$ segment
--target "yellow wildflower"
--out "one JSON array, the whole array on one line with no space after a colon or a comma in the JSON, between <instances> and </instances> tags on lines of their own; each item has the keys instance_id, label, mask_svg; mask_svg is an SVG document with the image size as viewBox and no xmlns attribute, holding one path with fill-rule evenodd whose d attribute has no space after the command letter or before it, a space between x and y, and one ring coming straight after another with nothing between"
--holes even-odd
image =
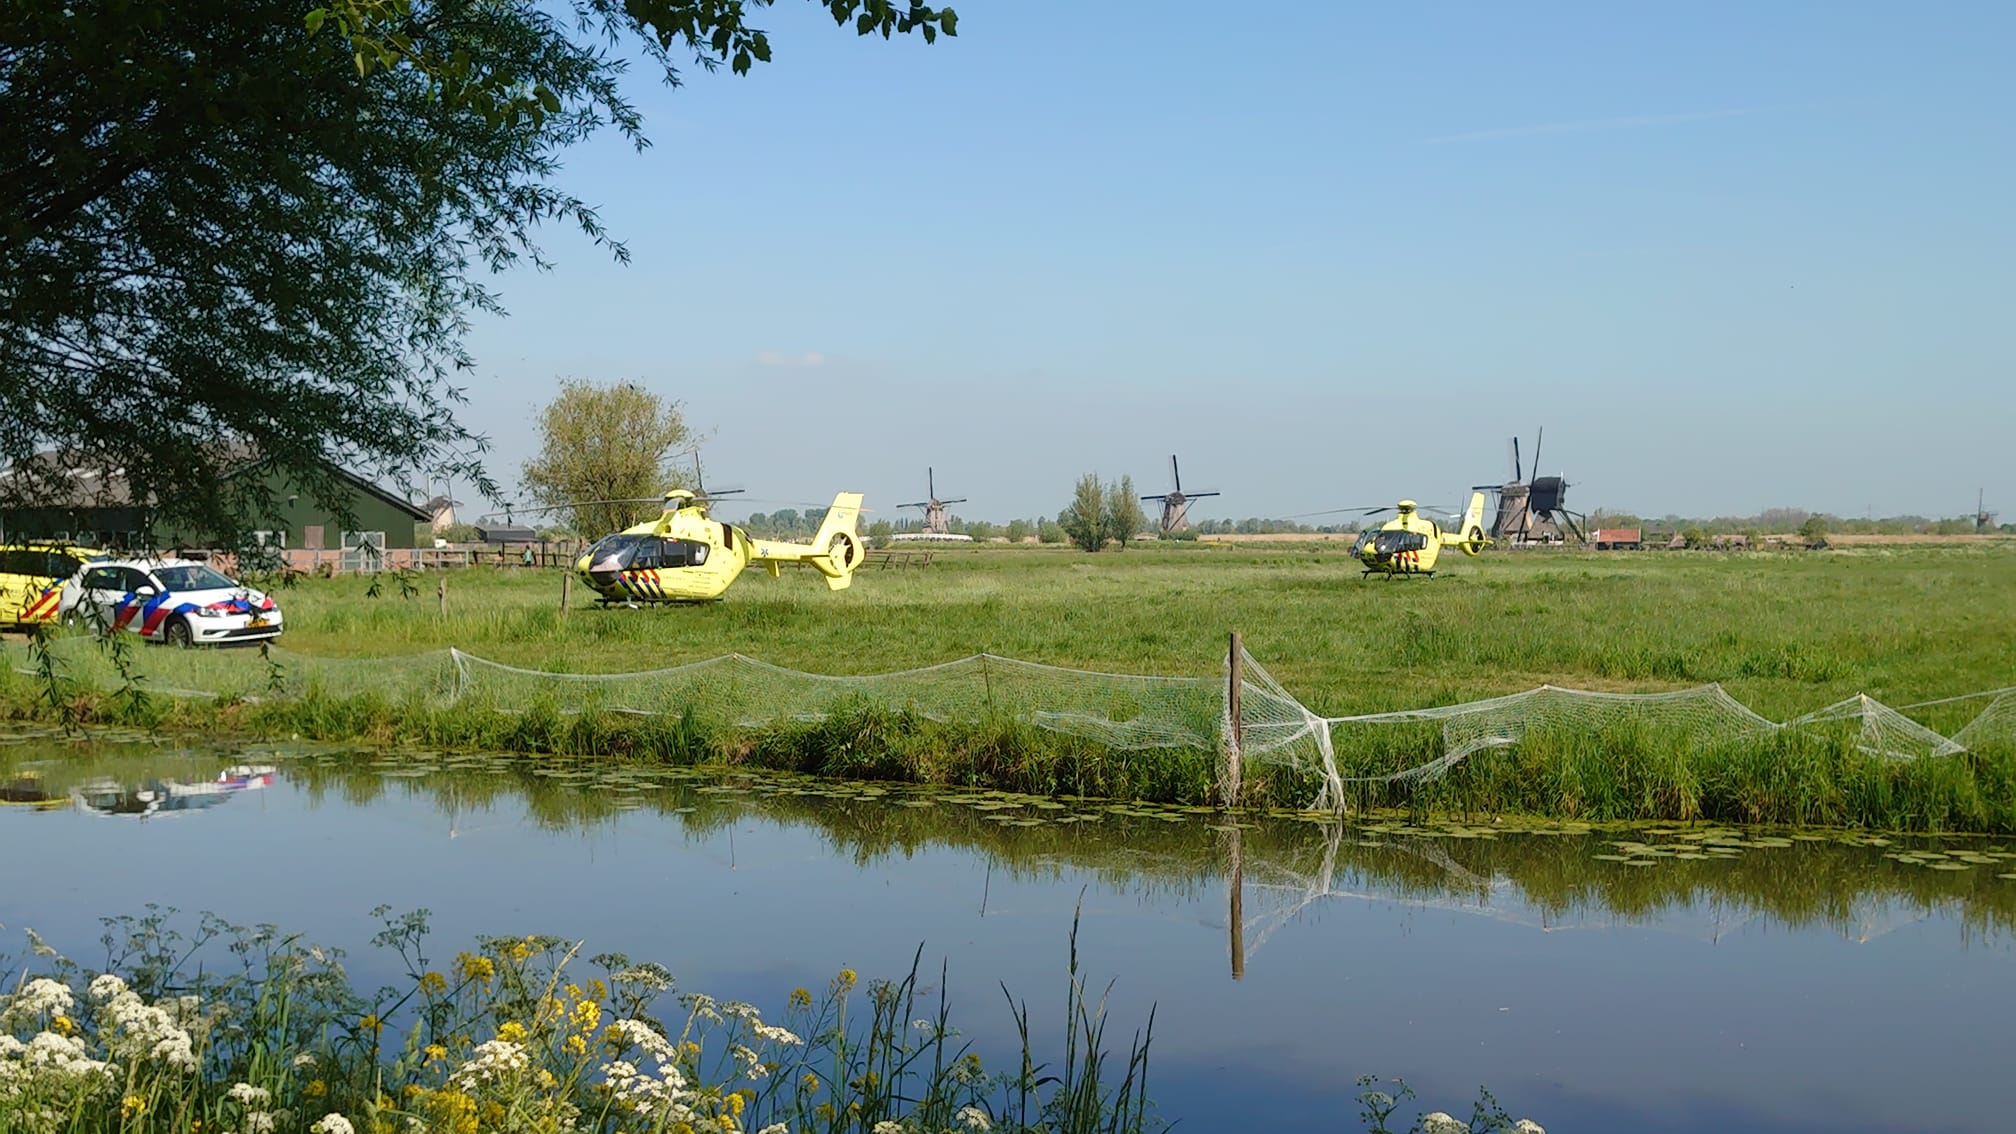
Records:
<instances>
[{"instance_id":1,"label":"yellow wildflower","mask_svg":"<svg viewBox=\"0 0 2016 1134\"><path fill-rule=\"evenodd\" d=\"M381 1033L384 1025L382 1020L374 1014L367 1014L360 1018L360 1029L372 1032L374 1036Z\"/></svg>"},{"instance_id":2,"label":"yellow wildflower","mask_svg":"<svg viewBox=\"0 0 2016 1134\"><path fill-rule=\"evenodd\" d=\"M584 1055L587 1049L586 1040L582 1034L569 1034L564 1042L563 1047L568 1053L576 1055Z\"/></svg>"},{"instance_id":3,"label":"yellow wildflower","mask_svg":"<svg viewBox=\"0 0 2016 1134\"><path fill-rule=\"evenodd\" d=\"M541 1067L537 1074L536 1080L541 1089L552 1090L557 1086L557 1080L550 1070Z\"/></svg>"},{"instance_id":4,"label":"yellow wildflower","mask_svg":"<svg viewBox=\"0 0 2016 1134\"><path fill-rule=\"evenodd\" d=\"M51 1020L49 1029L62 1036L71 1036L76 1034L78 1030L76 1023L67 1015L57 1014Z\"/></svg>"},{"instance_id":5,"label":"yellow wildflower","mask_svg":"<svg viewBox=\"0 0 2016 1134\"><path fill-rule=\"evenodd\" d=\"M601 979L597 978L589 981L588 989L592 999L600 1000L607 997L607 987Z\"/></svg>"},{"instance_id":6,"label":"yellow wildflower","mask_svg":"<svg viewBox=\"0 0 2016 1134\"><path fill-rule=\"evenodd\" d=\"M497 1035L498 1039L516 1043L524 1043L528 1037L528 1032L525 1026L515 1021L507 1021L498 1028Z\"/></svg>"},{"instance_id":7,"label":"yellow wildflower","mask_svg":"<svg viewBox=\"0 0 2016 1134\"><path fill-rule=\"evenodd\" d=\"M809 1008L812 1000L811 992L801 987L796 989L790 994L789 1003L792 1008L803 1009Z\"/></svg>"},{"instance_id":8,"label":"yellow wildflower","mask_svg":"<svg viewBox=\"0 0 2016 1134\"><path fill-rule=\"evenodd\" d=\"M517 942L511 945L506 952L511 960L518 962L522 962L528 959L534 951L531 937L522 942Z\"/></svg>"},{"instance_id":9,"label":"yellow wildflower","mask_svg":"<svg viewBox=\"0 0 2016 1134\"><path fill-rule=\"evenodd\" d=\"M122 1119L131 1119L144 1113L147 1108L147 1101L143 1096L136 1094L128 1094L122 1099L120 1110Z\"/></svg>"},{"instance_id":10,"label":"yellow wildflower","mask_svg":"<svg viewBox=\"0 0 2016 1134\"><path fill-rule=\"evenodd\" d=\"M487 956L474 955L464 952L458 955L455 966L457 972L464 980L475 981L487 984L495 977L494 962Z\"/></svg>"},{"instance_id":11,"label":"yellow wildflower","mask_svg":"<svg viewBox=\"0 0 2016 1134\"><path fill-rule=\"evenodd\" d=\"M682 1041L678 1047L678 1053L682 1058L694 1059L699 1056L701 1049L697 1042L689 1041Z\"/></svg>"},{"instance_id":12,"label":"yellow wildflower","mask_svg":"<svg viewBox=\"0 0 2016 1134\"><path fill-rule=\"evenodd\" d=\"M851 989L856 985L858 978L854 970L850 968L842 968L836 976L836 986L843 992Z\"/></svg>"},{"instance_id":13,"label":"yellow wildflower","mask_svg":"<svg viewBox=\"0 0 2016 1134\"><path fill-rule=\"evenodd\" d=\"M503 1105L495 1101L488 1101L483 1106L482 1115L484 1122L492 1126L498 1126L502 1124L506 1113Z\"/></svg>"},{"instance_id":14,"label":"yellow wildflower","mask_svg":"<svg viewBox=\"0 0 2016 1134\"><path fill-rule=\"evenodd\" d=\"M565 986L564 991L565 995L570 999L581 1000L584 996L584 990L577 984L571 982Z\"/></svg>"},{"instance_id":15,"label":"yellow wildflower","mask_svg":"<svg viewBox=\"0 0 2016 1134\"><path fill-rule=\"evenodd\" d=\"M308 1100L315 1100L324 1097L327 1092L326 1082L320 1079L314 1079L304 1085L302 1093L304 1098Z\"/></svg>"},{"instance_id":16,"label":"yellow wildflower","mask_svg":"<svg viewBox=\"0 0 2016 1134\"><path fill-rule=\"evenodd\" d=\"M726 1097L725 1101L732 1114L739 1116L748 1104L741 1090L730 1094Z\"/></svg>"},{"instance_id":17,"label":"yellow wildflower","mask_svg":"<svg viewBox=\"0 0 2016 1134\"><path fill-rule=\"evenodd\" d=\"M833 1104L828 1102L818 1104L814 1113L821 1123L829 1123L833 1120L835 1113Z\"/></svg>"},{"instance_id":18,"label":"yellow wildflower","mask_svg":"<svg viewBox=\"0 0 2016 1134\"><path fill-rule=\"evenodd\" d=\"M423 1050L423 1054L426 1065L433 1065L446 1062L448 1054L446 1047L437 1043L426 1045Z\"/></svg>"},{"instance_id":19,"label":"yellow wildflower","mask_svg":"<svg viewBox=\"0 0 2016 1134\"><path fill-rule=\"evenodd\" d=\"M429 971L420 978L419 985L422 992L429 996L437 996L445 992L447 985L446 977L439 972Z\"/></svg>"},{"instance_id":20,"label":"yellow wildflower","mask_svg":"<svg viewBox=\"0 0 2016 1134\"><path fill-rule=\"evenodd\" d=\"M592 1033L599 1025L601 1016L601 1006L593 1000L581 1000L575 1006L572 1013L573 1029L585 1035Z\"/></svg>"},{"instance_id":21,"label":"yellow wildflower","mask_svg":"<svg viewBox=\"0 0 2016 1134\"><path fill-rule=\"evenodd\" d=\"M802 1091L809 1093L816 1092L821 1089L822 1083L818 1076L813 1073L807 1073L801 1079L799 1084Z\"/></svg>"}]
</instances>

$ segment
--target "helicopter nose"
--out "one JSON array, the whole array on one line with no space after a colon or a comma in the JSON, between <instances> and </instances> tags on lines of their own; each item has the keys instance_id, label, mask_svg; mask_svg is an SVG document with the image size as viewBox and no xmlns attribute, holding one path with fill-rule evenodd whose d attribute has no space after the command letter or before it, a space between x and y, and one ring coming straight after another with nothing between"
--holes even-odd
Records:
<instances>
[{"instance_id":1,"label":"helicopter nose","mask_svg":"<svg viewBox=\"0 0 2016 1134\"><path fill-rule=\"evenodd\" d=\"M628 548L598 557L589 565L588 574L590 581L596 586L605 588L615 585L631 559L632 551Z\"/></svg>"}]
</instances>

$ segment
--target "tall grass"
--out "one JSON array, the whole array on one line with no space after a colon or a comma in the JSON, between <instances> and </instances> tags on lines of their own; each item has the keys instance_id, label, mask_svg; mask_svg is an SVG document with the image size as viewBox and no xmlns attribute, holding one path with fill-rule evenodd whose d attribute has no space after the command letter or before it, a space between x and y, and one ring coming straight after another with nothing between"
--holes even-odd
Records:
<instances>
[{"instance_id":1,"label":"tall grass","mask_svg":"<svg viewBox=\"0 0 2016 1134\"><path fill-rule=\"evenodd\" d=\"M426 913L387 917L373 944L394 956L403 980L370 994L352 986L339 953L262 927L233 926L208 916L187 936L164 910L108 920L106 967L89 972L35 941L14 988L0 995L0 1127L55 1132L277 1131L578 1132L923 1132L982 1130L1132 1134L1161 1129L1145 1094L1152 1017L1122 1054L1106 1046L1104 1003L1086 997L1074 937L1060 1062L1041 1060L1025 1006L1009 1001L1022 1039L1020 1056L992 1070L953 1025L943 972L929 1008L920 992L918 956L900 980L866 982L842 968L820 992L799 988L783 999L782 1024L768 1023L756 1006L674 991L670 972L614 953L582 958L580 943L542 936L488 938L437 967L426 958Z\"/></svg>"}]
</instances>

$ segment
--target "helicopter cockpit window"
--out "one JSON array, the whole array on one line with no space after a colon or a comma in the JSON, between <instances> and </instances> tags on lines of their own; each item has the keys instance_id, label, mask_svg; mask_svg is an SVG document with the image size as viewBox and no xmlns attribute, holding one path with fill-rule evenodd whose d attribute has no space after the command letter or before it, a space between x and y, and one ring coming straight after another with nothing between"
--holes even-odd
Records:
<instances>
[{"instance_id":1,"label":"helicopter cockpit window","mask_svg":"<svg viewBox=\"0 0 2016 1134\"><path fill-rule=\"evenodd\" d=\"M673 568L703 565L707 559L708 545L702 542L682 540L663 540L661 546L658 566L665 568Z\"/></svg>"}]
</instances>

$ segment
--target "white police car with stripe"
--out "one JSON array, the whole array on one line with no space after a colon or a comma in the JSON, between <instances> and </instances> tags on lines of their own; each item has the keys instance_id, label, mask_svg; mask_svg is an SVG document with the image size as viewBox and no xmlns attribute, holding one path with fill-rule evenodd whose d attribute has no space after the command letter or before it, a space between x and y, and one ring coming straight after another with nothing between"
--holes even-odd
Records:
<instances>
[{"instance_id":1,"label":"white police car with stripe","mask_svg":"<svg viewBox=\"0 0 2016 1134\"><path fill-rule=\"evenodd\" d=\"M271 596L233 581L204 563L184 558L101 560L89 564L64 583L57 616L65 624L133 632L145 638L180 646L270 640L282 634L283 615Z\"/></svg>"}]
</instances>

